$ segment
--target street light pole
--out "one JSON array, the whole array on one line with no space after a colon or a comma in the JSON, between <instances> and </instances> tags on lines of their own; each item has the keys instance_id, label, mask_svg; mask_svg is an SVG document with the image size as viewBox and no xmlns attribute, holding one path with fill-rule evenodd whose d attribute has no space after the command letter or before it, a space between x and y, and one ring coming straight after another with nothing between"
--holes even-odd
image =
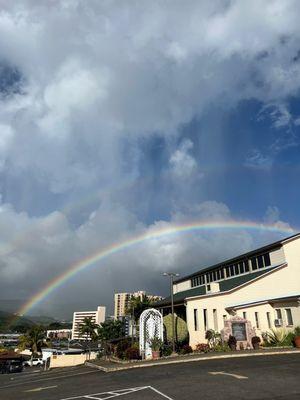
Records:
<instances>
[{"instance_id":1,"label":"street light pole","mask_svg":"<svg viewBox=\"0 0 300 400\"><path fill-rule=\"evenodd\" d=\"M174 277L178 277L179 275L178 273L168 272L169 273L165 272L162 274L165 276L169 276L170 278L170 282L171 306L172 324L172 352L175 353L175 327L174 308L174 304L173 285Z\"/></svg>"}]
</instances>

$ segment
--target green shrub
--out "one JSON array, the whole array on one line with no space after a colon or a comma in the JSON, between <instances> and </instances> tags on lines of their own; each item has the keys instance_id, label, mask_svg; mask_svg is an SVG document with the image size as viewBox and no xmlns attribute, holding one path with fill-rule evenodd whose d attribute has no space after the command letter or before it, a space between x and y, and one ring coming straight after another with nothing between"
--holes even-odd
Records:
<instances>
[{"instance_id":1,"label":"green shrub","mask_svg":"<svg viewBox=\"0 0 300 400\"><path fill-rule=\"evenodd\" d=\"M166 357L171 355L173 351L172 344L168 343L167 343L163 345L161 350L162 356Z\"/></svg>"},{"instance_id":2,"label":"green shrub","mask_svg":"<svg viewBox=\"0 0 300 400\"><path fill-rule=\"evenodd\" d=\"M296 336L300 336L300 326L297 326L294 330L294 335Z\"/></svg>"},{"instance_id":3,"label":"green shrub","mask_svg":"<svg viewBox=\"0 0 300 400\"><path fill-rule=\"evenodd\" d=\"M220 343L216 345L213 349L213 351L218 352L227 352L231 351L231 350L227 343Z\"/></svg>"},{"instance_id":4,"label":"green shrub","mask_svg":"<svg viewBox=\"0 0 300 400\"><path fill-rule=\"evenodd\" d=\"M139 351L139 350L136 346L132 346L132 347L127 348L124 353L124 358L128 360L132 360L134 359L136 360L140 358Z\"/></svg>"},{"instance_id":5,"label":"green shrub","mask_svg":"<svg viewBox=\"0 0 300 400\"><path fill-rule=\"evenodd\" d=\"M180 354L189 354L193 352L192 347L186 344L186 345L183 346L180 350Z\"/></svg>"},{"instance_id":6,"label":"green shrub","mask_svg":"<svg viewBox=\"0 0 300 400\"><path fill-rule=\"evenodd\" d=\"M115 353L115 354L118 358L123 359L125 358L125 354L126 350L132 346L132 342L130 338L126 338L119 341L116 346Z\"/></svg>"},{"instance_id":7,"label":"green shrub","mask_svg":"<svg viewBox=\"0 0 300 400\"><path fill-rule=\"evenodd\" d=\"M285 328L282 328L278 329L273 329L269 332L266 332L262 334L264 341L264 345L267 346L292 346L295 336L294 332L289 332L284 329Z\"/></svg>"},{"instance_id":8,"label":"green shrub","mask_svg":"<svg viewBox=\"0 0 300 400\"><path fill-rule=\"evenodd\" d=\"M188 339L188 331L186 322L181 318L175 315L174 317L175 323L175 341L178 342L186 342ZM173 341L172 340L172 314L167 314L163 319L164 327L165 329L166 339L169 342Z\"/></svg>"},{"instance_id":9,"label":"green shrub","mask_svg":"<svg viewBox=\"0 0 300 400\"><path fill-rule=\"evenodd\" d=\"M208 344L206 343L198 343L195 348L195 351L198 352L202 352L206 353L210 351L210 348Z\"/></svg>"}]
</instances>

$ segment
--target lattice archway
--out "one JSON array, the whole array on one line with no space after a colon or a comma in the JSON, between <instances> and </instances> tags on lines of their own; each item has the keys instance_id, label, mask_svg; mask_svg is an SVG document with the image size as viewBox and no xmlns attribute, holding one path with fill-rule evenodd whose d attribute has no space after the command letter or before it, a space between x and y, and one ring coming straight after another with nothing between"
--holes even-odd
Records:
<instances>
[{"instance_id":1,"label":"lattice archway","mask_svg":"<svg viewBox=\"0 0 300 400\"><path fill-rule=\"evenodd\" d=\"M146 358L152 357L152 351L150 345L151 340L155 337L159 338L159 339L163 340L163 318L161 313L157 310L152 308L153 309L148 309L143 312L140 317L139 322L139 327L140 331L139 338L140 354Z\"/></svg>"}]
</instances>

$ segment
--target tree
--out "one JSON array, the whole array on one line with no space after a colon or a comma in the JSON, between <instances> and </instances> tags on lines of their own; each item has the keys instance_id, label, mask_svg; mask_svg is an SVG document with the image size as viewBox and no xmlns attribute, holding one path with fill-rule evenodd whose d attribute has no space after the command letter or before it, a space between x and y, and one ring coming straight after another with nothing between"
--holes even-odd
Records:
<instances>
[{"instance_id":1,"label":"tree","mask_svg":"<svg viewBox=\"0 0 300 400\"><path fill-rule=\"evenodd\" d=\"M107 320L99 325L98 330L98 338L101 340L105 340L107 341L124 337L125 333L125 329L124 322L119 320Z\"/></svg>"},{"instance_id":2,"label":"tree","mask_svg":"<svg viewBox=\"0 0 300 400\"><path fill-rule=\"evenodd\" d=\"M139 318L143 311L151 307L151 303L152 303L149 297L145 295L141 296L143 297L136 297L132 296L130 300L129 304L126 310L126 314L132 316L135 322L138 321Z\"/></svg>"},{"instance_id":3,"label":"tree","mask_svg":"<svg viewBox=\"0 0 300 400\"><path fill-rule=\"evenodd\" d=\"M107 320L99 325L98 330L98 337L101 341L104 348L105 356L107 353L107 342L114 339L118 339L124 337L125 335L125 326L124 321L118 320Z\"/></svg>"},{"instance_id":4,"label":"tree","mask_svg":"<svg viewBox=\"0 0 300 400\"><path fill-rule=\"evenodd\" d=\"M86 349L88 346L89 350L89 360L91 351L90 346L90 342L97 339L97 334L96 330L98 327L98 326L92 319L92 317L85 317L83 320L83 321L79 328L79 331L82 336L85 336L86 342ZM89 346L88 344L89 342Z\"/></svg>"},{"instance_id":5,"label":"tree","mask_svg":"<svg viewBox=\"0 0 300 400\"><path fill-rule=\"evenodd\" d=\"M20 336L19 341L19 346L18 346L20 350L23 350L29 347L32 353L31 357L33 358L34 354L38 353L42 353L41 352L42 347L47 344L45 344L45 330L43 326L34 326L28 330L26 334Z\"/></svg>"}]
</instances>

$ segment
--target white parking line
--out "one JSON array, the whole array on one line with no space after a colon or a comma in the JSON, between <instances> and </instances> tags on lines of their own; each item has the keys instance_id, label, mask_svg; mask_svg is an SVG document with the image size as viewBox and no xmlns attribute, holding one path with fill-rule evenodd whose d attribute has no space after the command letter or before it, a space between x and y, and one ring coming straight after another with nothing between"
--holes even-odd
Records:
<instances>
[{"instance_id":1,"label":"white parking line","mask_svg":"<svg viewBox=\"0 0 300 400\"><path fill-rule=\"evenodd\" d=\"M248 379L248 377L246 376L240 375L229 373L227 373L223 371L217 371L213 372L209 372L209 374L214 375L224 375L233 377L237 379Z\"/></svg>"},{"instance_id":2,"label":"white parking line","mask_svg":"<svg viewBox=\"0 0 300 400\"><path fill-rule=\"evenodd\" d=\"M101 371L97 370L92 370L94 371L89 371L72 374L60 375L58 375L50 377L38 379L22 381L17 383L3 386L0 386L0 390L6 388L29 384L51 380L60 379L76 376L80 375L84 375L94 373L101 373Z\"/></svg>"},{"instance_id":3,"label":"white parking line","mask_svg":"<svg viewBox=\"0 0 300 400\"><path fill-rule=\"evenodd\" d=\"M97 393L78 396L65 398L59 400L69 400L82 399L103 400L111 399L115 397L118 397L139 391L148 389L153 391L160 395L161 396L169 400L173 400L173 399L152 386L142 386L144 387L127 388L129 389L114 390L106 392Z\"/></svg>"}]
</instances>

